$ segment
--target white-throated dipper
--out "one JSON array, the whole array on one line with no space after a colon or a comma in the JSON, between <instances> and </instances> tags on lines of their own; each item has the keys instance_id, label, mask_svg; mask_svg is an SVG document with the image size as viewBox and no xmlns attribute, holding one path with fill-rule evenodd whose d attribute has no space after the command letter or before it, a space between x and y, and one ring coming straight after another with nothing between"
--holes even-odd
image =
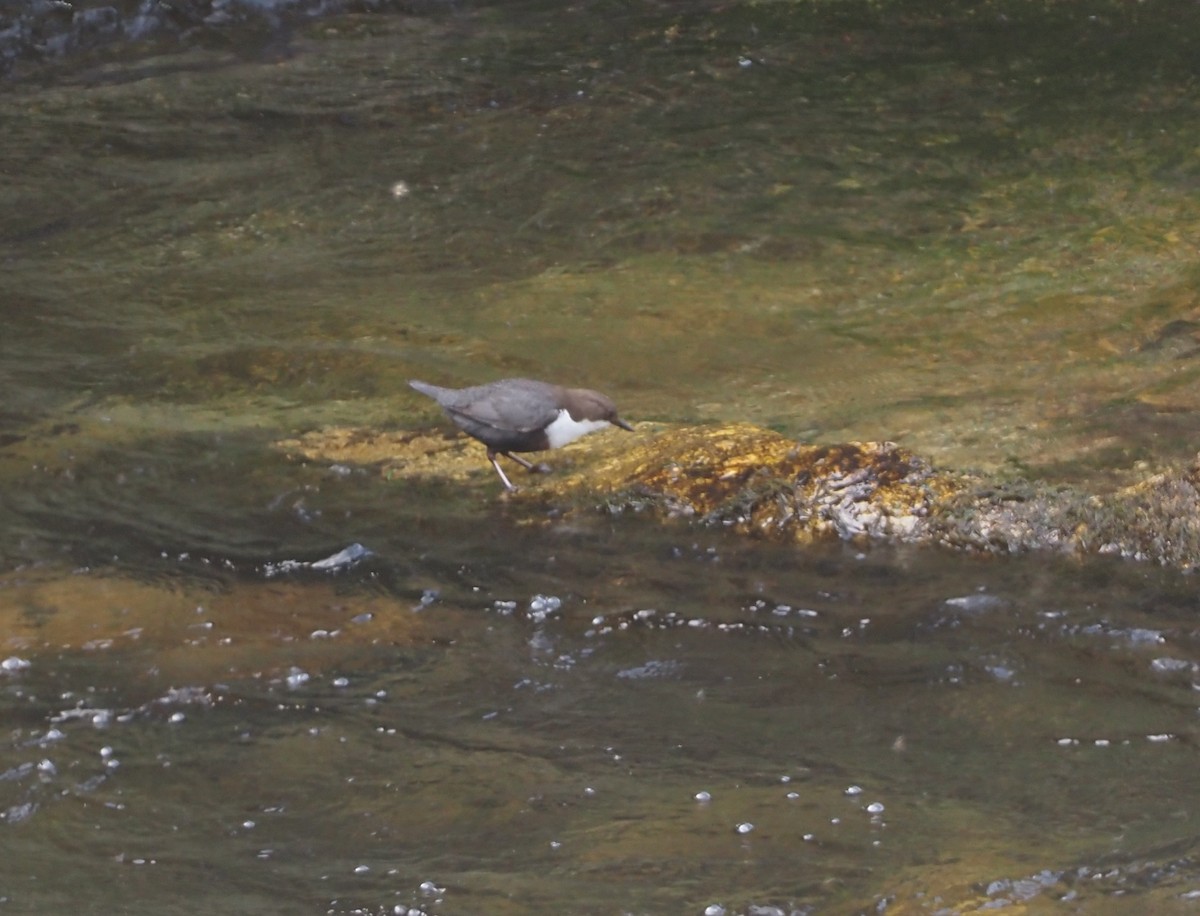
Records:
<instances>
[{"instance_id":1,"label":"white-throated dipper","mask_svg":"<svg viewBox=\"0 0 1200 916\"><path fill-rule=\"evenodd\" d=\"M632 427L619 417L613 401L602 393L590 389L568 388L537 380L514 378L461 389L444 388L416 380L409 381L411 387L436 401L458 427L487 446L487 456L508 491L516 489L500 467L496 456L504 455L531 471L547 471L547 466L534 464L512 453L539 451L558 448L584 435L611 425L632 432Z\"/></svg>"}]
</instances>

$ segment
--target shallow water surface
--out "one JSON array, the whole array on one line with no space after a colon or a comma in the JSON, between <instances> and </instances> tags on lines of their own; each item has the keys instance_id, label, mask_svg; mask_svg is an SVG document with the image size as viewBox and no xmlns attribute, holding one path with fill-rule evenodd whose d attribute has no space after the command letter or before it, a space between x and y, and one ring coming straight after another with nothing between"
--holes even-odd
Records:
<instances>
[{"instance_id":1,"label":"shallow water surface","mask_svg":"<svg viewBox=\"0 0 1200 916\"><path fill-rule=\"evenodd\" d=\"M266 576L172 577L170 586L84 571L70 579L11 573L0 587L10 654L0 685L8 736L0 752L0 837L9 866L4 895L15 912L60 910L85 896L95 907L130 913L170 911L181 897L227 911L368 913L681 912L775 906L782 912L855 912L887 899L901 911L964 911L988 904L1073 900L1090 912L1118 893L1179 907L1196 884L1190 801L1196 797L1194 670L1200 656L1191 583L1128 565L962 559L835 547L798 552L634 520L513 528L501 514L484 517L515 552L479 543L490 535L431 523L429 551L398 564L390 546L334 576L301 569Z\"/></svg>"},{"instance_id":2,"label":"shallow water surface","mask_svg":"<svg viewBox=\"0 0 1200 916\"><path fill-rule=\"evenodd\" d=\"M277 443L320 431L446 428L405 379L465 384L519 373L603 388L631 420L759 422L806 441L892 440L945 464L1102 488L1195 455L1199 228L1194 4L844 3L545 4L463 4L292 23L269 37L208 28L39 66L27 64L0 90L0 289L6 323L0 341L0 716L0 908L11 912L648 913L968 912L1002 907L1096 913L1185 911L1196 905L1196 603L1194 578L1141 565L1023 557L1000 561L868 545L768 546L700 525L499 499L493 474L384 478L375 467L296 458Z\"/></svg>"},{"instance_id":3,"label":"shallow water surface","mask_svg":"<svg viewBox=\"0 0 1200 916\"><path fill-rule=\"evenodd\" d=\"M677 10L505 3L414 15L339 17L286 33L289 54L266 61L198 40L184 52L75 64L8 86L0 102L5 134L0 234L8 248L3 289L13 317L0 348L11 385L4 409L14 430L59 410L161 426L168 411L176 425L373 423L426 409L402 384L411 375L462 384L517 373L587 381L655 420L749 419L820 441L888 438L957 466L1025 469L1067 480L1121 474L1194 454L1197 301L1194 253L1200 242L1192 4L949 5L929 13L905 4L696 4Z\"/></svg>"}]
</instances>

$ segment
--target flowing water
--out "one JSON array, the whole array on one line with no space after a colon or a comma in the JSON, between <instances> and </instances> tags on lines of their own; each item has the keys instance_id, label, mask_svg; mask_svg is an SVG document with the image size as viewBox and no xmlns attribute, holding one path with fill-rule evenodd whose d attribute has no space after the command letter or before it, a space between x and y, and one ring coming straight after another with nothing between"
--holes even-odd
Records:
<instances>
[{"instance_id":1,"label":"flowing water","mask_svg":"<svg viewBox=\"0 0 1200 916\"><path fill-rule=\"evenodd\" d=\"M483 459L476 485L382 477L376 469L297 460L276 443L325 426L396 430L445 424L403 382L469 383L521 373L608 391L628 418L676 423L748 419L808 441L891 438L946 465L1104 488L1195 455L1200 175L1194 4L830 3L464 4L297 22L268 34L204 30L21 68L0 89L0 379L0 912L493 913L1060 912L1190 912L1200 891L1196 733L1200 629L1193 577L1142 565L1029 557L1000 560L864 545L772 546L683 522L572 513L501 499Z\"/></svg>"}]
</instances>

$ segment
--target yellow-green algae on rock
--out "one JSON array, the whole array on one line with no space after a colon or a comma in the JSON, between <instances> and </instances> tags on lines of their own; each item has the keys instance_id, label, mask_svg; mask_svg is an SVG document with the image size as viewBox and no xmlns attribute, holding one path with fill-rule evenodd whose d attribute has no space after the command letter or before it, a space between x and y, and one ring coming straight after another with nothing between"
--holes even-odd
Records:
<instances>
[{"instance_id":1,"label":"yellow-green algae on rock","mask_svg":"<svg viewBox=\"0 0 1200 916\"><path fill-rule=\"evenodd\" d=\"M597 507L610 512L651 511L723 525L755 536L803 543L822 537L938 545L994 553L1018 553L1035 550L1118 555L1188 569L1200 564L1200 465L1156 474L1132 487L1103 495L1026 480L996 480L934 468L927 460L891 442L855 442L830 445L805 445L751 424L678 427L643 422L633 434L594 436L546 456L557 473L517 477L522 489L511 498L520 501L565 503L575 508ZM278 445L306 459L378 465L388 479L437 477L500 490L480 445L466 438L416 433L387 433L339 428L314 432Z\"/></svg>"},{"instance_id":2,"label":"yellow-green algae on rock","mask_svg":"<svg viewBox=\"0 0 1200 916\"><path fill-rule=\"evenodd\" d=\"M564 490L591 485L612 509L656 505L673 514L693 516L730 525L748 533L801 541L832 534L847 538L862 536L906 541L923 539L928 514L955 486L949 478L935 473L925 461L889 442L806 446L773 432L743 423L716 427L692 427L670 430L561 481Z\"/></svg>"}]
</instances>

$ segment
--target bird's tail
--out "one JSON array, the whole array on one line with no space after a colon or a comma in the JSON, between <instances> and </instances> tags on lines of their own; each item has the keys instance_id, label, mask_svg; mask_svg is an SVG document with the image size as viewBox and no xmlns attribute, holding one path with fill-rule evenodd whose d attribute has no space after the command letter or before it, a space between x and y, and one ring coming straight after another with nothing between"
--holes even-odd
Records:
<instances>
[{"instance_id":1,"label":"bird's tail","mask_svg":"<svg viewBox=\"0 0 1200 916\"><path fill-rule=\"evenodd\" d=\"M443 393L446 389L418 380L410 380L408 385L417 391L435 400L439 400L439 395Z\"/></svg>"}]
</instances>

